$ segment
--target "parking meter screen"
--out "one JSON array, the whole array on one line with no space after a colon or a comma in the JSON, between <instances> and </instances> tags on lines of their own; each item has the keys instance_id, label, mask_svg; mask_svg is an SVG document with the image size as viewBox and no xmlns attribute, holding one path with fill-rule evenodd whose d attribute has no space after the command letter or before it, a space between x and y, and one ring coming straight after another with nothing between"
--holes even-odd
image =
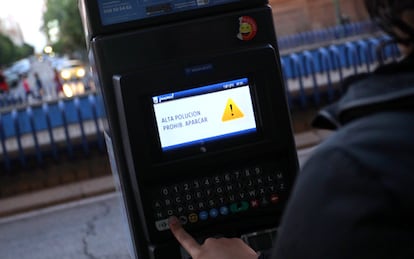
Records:
<instances>
[{"instance_id":1,"label":"parking meter screen","mask_svg":"<svg viewBox=\"0 0 414 259\"><path fill-rule=\"evenodd\" d=\"M98 1L101 20L103 25L108 25L125 22L144 19L156 16L160 16L184 11L204 8L236 2L241 0L100 0Z\"/></svg>"},{"instance_id":2,"label":"parking meter screen","mask_svg":"<svg viewBox=\"0 0 414 259\"><path fill-rule=\"evenodd\" d=\"M153 97L152 99L160 143L163 151L172 150L193 145L202 145L209 142L257 132L256 121L248 78L242 78L236 80L228 81L204 86L182 91L174 92Z\"/></svg>"}]
</instances>

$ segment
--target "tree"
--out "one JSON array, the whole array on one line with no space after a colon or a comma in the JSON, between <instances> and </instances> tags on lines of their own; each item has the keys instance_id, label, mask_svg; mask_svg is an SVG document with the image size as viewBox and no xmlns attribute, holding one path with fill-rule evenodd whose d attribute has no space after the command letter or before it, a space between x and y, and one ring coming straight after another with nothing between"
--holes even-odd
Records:
<instances>
[{"instance_id":1,"label":"tree","mask_svg":"<svg viewBox=\"0 0 414 259\"><path fill-rule=\"evenodd\" d=\"M52 42L54 50L59 53L66 53L83 52L85 49L85 41L82 26L80 15L78 9L76 0L46 0L46 11L43 15L43 27L42 27L48 38ZM50 24L54 24L58 27L53 29L57 32L57 39L53 42L51 38L50 29L51 31Z\"/></svg>"},{"instance_id":2,"label":"tree","mask_svg":"<svg viewBox=\"0 0 414 259\"><path fill-rule=\"evenodd\" d=\"M14 61L14 58L16 54L16 49L13 43L10 38L4 35L0 34L0 65L3 65L8 64Z\"/></svg>"},{"instance_id":3,"label":"tree","mask_svg":"<svg viewBox=\"0 0 414 259\"><path fill-rule=\"evenodd\" d=\"M0 67L6 65L8 65L15 61L29 56L34 54L34 47L25 43L21 46L16 46L9 37L0 33Z\"/></svg>"},{"instance_id":4,"label":"tree","mask_svg":"<svg viewBox=\"0 0 414 259\"><path fill-rule=\"evenodd\" d=\"M26 43L23 44L23 45L17 48L17 53L18 59L24 58L34 54L35 52L35 50L33 46Z\"/></svg>"}]
</instances>

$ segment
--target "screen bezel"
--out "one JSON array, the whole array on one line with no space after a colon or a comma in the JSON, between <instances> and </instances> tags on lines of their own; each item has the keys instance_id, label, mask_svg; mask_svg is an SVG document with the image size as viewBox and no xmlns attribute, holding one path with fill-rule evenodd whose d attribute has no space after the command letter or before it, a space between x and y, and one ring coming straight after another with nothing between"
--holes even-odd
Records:
<instances>
[{"instance_id":1,"label":"screen bezel","mask_svg":"<svg viewBox=\"0 0 414 259\"><path fill-rule=\"evenodd\" d=\"M276 53L272 46L267 45L245 50L240 50L211 57L199 57L192 59L177 60L160 65L150 67L146 69L113 76L120 127L123 137L123 145L131 167L150 170L155 167L172 164L188 159L196 161L213 154L218 155L228 153L229 150L235 151L259 149L269 147L282 149L288 145L290 140L285 138L284 134L290 130L290 122L283 79ZM208 149L210 152L201 153L193 150L187 150L179 152L170 152L166 154L161 151L156 129L155 116L152 106L152 97L173 91L178 91L205 85L244 77L248 78L252 89L252 99L257 116L257 134L222 142Z\"/></svg>"},{"instance_id":2,"label":"screen bezel","mask_svg":"<svg viewBox=\"0 0 414 259\"><path fill-rule=\"evenodd\" d=\"M171 160L199 155L221 151L221 150L239 146L258 141L263 138L262 133L262 121L260 113L260 108L258 104L258 98L253 77L251 76L244 76L236 78L230 78L218 81L218 80L181 88L173 87L175 89L182 89L179 91L194 89L208 85L236 80L240 78L247 78L248 82L249 90L256 127L254 132L246 133L213 140L203 143L199 142L192 145L185 145L180 148L165 150L162 147L157 124L155 112L152 101L152 97L149 97L151 104L151 113L150 120L152 123L151 128L151 132L155 132L155 136L157 149L155 152L157 154L156 157L160 157L160 160L164 162ZM157 96L169 93L164 92L155 96ZM154 136L152 138L154 142Z\"/></svg>"}]
</instances>

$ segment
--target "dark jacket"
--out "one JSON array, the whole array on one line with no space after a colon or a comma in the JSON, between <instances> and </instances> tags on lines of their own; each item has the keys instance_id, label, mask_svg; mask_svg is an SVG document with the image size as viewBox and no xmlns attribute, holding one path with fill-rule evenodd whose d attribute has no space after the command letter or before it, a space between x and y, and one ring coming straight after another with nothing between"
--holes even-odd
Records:
<instances>
[{"instance_id":1,"label":"dark jacket","mask_svg":"<svg viewBox=\"0 0 414 259\"><path fill-rule=\"evenodd\" d=\"M341 99L320 112L315 121L315 125L338 130L334 134L317 148L312 157L307 161L298 177L279 230L274 258L280 259L329 258L414 258L414 59L412 55L400 63L385 66L372 73L348 79L346 91Z\"/></svg>"}]
</instances>

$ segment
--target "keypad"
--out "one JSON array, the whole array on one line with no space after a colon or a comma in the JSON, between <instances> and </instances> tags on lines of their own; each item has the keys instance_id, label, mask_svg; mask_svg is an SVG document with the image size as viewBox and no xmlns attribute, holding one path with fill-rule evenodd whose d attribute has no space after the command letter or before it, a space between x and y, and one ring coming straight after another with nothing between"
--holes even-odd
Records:
<instances>
[{"instance_id":1,"label":"keypad","mask_svg":"<svg viewBox=\"0 0 414 259\"><path fill-rule=\"evenodd\" d=\"M168 218L173 215L178 217L182 224L195 224L251 210L277 205L280 201L280 197L286 188L286 184L283 175L282 171L258 166L254 166L246 168L225 171L213 176L194 179L188 181L161 187L154 191L153 209L156 229L160 231L168 230Z\"/></svg>"}]
</instances>

